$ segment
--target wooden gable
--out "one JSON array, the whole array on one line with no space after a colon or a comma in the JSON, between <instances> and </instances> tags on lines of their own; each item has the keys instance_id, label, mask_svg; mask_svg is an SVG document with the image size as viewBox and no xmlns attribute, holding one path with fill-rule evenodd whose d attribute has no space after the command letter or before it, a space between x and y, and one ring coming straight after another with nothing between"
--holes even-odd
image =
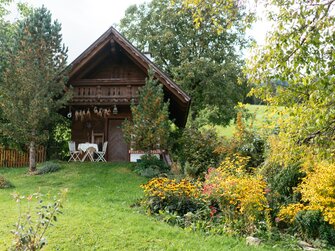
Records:
<instances>
[{"instance_id":1,"label":"wooden gable","mask_svg":"<svg viewBox=\"0 0 335 251\"><path fill-rule=\"evenodd\" d=\"M69 104L71 106L85 107L90 106L110 106L117 105L118 107L129 106L132 101L136 103L138 96L138 88L144 85L148 69L151 68L155 71L155 77L163 86L164 93L166 100L170 100L170 115L177 125L181 127L185 126L188 114L190 103L190 98L186 93L152 62L132 45L119 33L112 27L111 27L74 61L70 66L69 83L73 88L73 97Z\"/></svg>"}]
</instances>

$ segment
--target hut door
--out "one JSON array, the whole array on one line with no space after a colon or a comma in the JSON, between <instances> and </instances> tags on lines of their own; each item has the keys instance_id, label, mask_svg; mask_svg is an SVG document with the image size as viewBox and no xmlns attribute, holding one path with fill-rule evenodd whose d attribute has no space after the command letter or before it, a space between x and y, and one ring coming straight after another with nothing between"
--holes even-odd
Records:
<instances>
[{"instance_id":1,"label":"hut door","mask_svg":"<svg viewBox=\"0 0 335 251\"><path fill-rule=\"evenodd\" d=\"M128 146L124 139L121 127L122 125L123 120L109 120L108 131L108 160L111 161L129 161L129 155Z\"/></svg>"}]
</instances>

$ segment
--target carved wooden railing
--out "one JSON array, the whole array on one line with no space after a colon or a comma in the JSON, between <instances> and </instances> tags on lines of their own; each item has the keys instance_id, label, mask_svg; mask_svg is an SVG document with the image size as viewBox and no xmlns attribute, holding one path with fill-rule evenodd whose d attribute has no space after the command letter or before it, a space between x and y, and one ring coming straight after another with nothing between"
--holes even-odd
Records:
<instances>
[{"instance_id":1,"label":"carved wooden railing","mask_svg":"<svg viewBox=\"0 0 335 251\"><path fill-rule=\"evenodd\" d=\"M78 86L74 87L73 97L76 98L98 98L123 97L125 98L138 97L138 86L134 86L129 85L125 86L98 86L94 87L94 86L89 87L85 86Z\"/></svg>"},{"instance_id":2,"label":"carved wooden railing","mask_svg":"<svg viewBox=\"0 0 335 251\"><path fill-rule=\"evenodd\" d=\"M74 84L73 92L72 103L98 102L109 103L107 102L116 103L129 103L133 100L138 98L140 85L138 82L131 84L121 84L123 83L116 84L114 83L112 84L106 81L104 82L90 81L81 81ZM95 87L94 84L98 84Z\"/></svg>"}]
</instances>

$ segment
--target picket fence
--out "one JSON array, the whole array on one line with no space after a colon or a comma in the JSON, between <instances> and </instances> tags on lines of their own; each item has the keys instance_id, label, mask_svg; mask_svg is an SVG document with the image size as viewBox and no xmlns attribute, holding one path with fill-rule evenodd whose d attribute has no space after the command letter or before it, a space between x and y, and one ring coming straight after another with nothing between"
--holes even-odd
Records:
<instances>
[{"instance_id":1,"label":"picket fence","mask_svg":"<svg viewBox=\"0 0 335 251\"><path fill-rule=\"evenodd\" d=\"M17 167L28 166L29 164L29 155L28 151L26 152L20 151L15 149L11 149L0 146L0 168L3 167ZM37 163L44 162L46 159L46 151L45 147L41 146L37 146L39 147L36 147L36 161Z\"/></svg>"}]
</instances>

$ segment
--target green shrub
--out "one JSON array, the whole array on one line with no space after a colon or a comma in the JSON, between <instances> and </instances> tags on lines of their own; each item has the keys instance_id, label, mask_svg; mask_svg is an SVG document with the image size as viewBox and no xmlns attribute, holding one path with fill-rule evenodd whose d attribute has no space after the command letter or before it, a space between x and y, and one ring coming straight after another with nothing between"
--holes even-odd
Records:
<instances>
[{"instance_id":1,"label":"green shrub","mask_svg":"<svg viewBox=\"0 0 335 251\"><path fill-rule=\"evenodd\" d=\"M210 217L209 209L206 202L201 197L202 184L199 181L195 182L185 179L180 180L165 178L155 178L141 186L144 190L145 195L141 202L141 206L143 206L148 214L153 215L166 222L173 225L177 225L181 227L196 230L208 230L210 225L209 215Z\"/></svg>"},{"instance_id":2,"label":"green shrub","mask_svg":"<svg viewBox=\"0 0 335 251\"><path fill-rule=\"evenodd\" d=\"M190 177L197 177L199 173L199 166L197 165L192 165L187 161L186 160L184 167L184 174L185 174Z\"/></svg>"},{"instance_id":3,"label":"green shrub","mask_svg":"<svg viewBox=\"0 0 335 251\"><path fill-rule=\"evenodd\" d=\"M50 130L51 131L49 139L47 143L47 159L51 159L66 160L69 158L69 150L68 143L71 139L71 120L64 118L60 119Z\"/></svg>"},{"instance_id":4,"label":"green shrub","mask_svg":"<svg viewBox=\"0 0 335 251\"><path fill-rule=\"evenodd\" d=\"M295 189L301 182L305 174L301 171L299 162L286 167L283 167L278 164L272 163L268 163L263 166L260 172L266 180L270 191L272 191L267 196L271 209L271 214L273 219L275 218L279 211L282 205L298 202L302 196Z\"/></svg>"},{"instance_id":5,"label":"green shrub","mask_svg":"<svg viewBox=\"0 0 335 251\"><path fill-rule=\"evenodd\" d=\"M202 201L199 197L201 192L201 183L197 182L194 182L184 179L177 181L175 179L161 178L154 178L147 183L141 186L144 190L145 196L142 203L150 214L156 214L160 212L160 211L164 211L170 214L175 214L179 216L183 216L189 212L195 212L198 208L202 206Z\"/></svg>"},{"instance_id":6,"label":"green shrub","mask_svg":"<svg viewBox=\"0 0 335 251\"><path fill-rule=\"evenodd\" d=\"M310 159L302 168L306 174L302 181L298 186L296 190L302 195L298 202L282 206L278 215L279 220L289 223L292 228L296 228L298 226L301 234L306 238L325 238L329 243L334 243L333 232L329 230L328 224L332 225L333 230L335 225L335 205L334 201L335 193L334 189L335 179L335 172L334 174L335 165L333 162L321 161L313 161ZM322 226L322 229L317 228Z\"/></svg>"},{"instance_id":7,"label":"green shrub","mask_svg":"<svg viewBox=\"0 0 335 251\"><path fill-rule=\"evenodd\" d=\"M335 230L333 226L332 226L328 223L324 221L322 214L319 210L303 210L305 211L301 211L296 215L295 219L295 223L298 227L299 232L300 232L305 239L320 239L328 242L329 244L334 245L335 243Z\"/></svg>"},{"instance_id":8,"label":"green shrub","mask_svg":"<svg viewBox=\"0 0 335 251\"><path fill-rule=\"evenodd\" d=\"M260 166L264 161L265 141L258 133L253 127L253 121L247 126L246 121L242 112L237 113L236 126L233 137L224 140L220 146L215 150L220 154L222 159L236 154L249 158L246 168L250 171L254 168Z\"/></svg>"},{"instance_id":9,"label":"green shrub","mask_svg":"<svg viewBox=\"0 0 335 251\"><path fill-rule=\"evenodd\" d=\"M306 175L300 170L300 166L299 164L295 164L287 167L277 167L275 171L276 171L273 177L268 177L268 182L272 190L276 192L282 196L287 198L293 196L294 192L294 188L298 186L298 185L302 180L302 178Z\"/></svg>"},{"instance_id":10,"label":"green shrub","mask_svg":"<svg viewBox=\"0 0 335 251\"><path fill-rule=\"evenodd\" d=\"M14 187L13 184L2 176L0 176L0 189L3 189L10 188Z\"/></svg>"},{"instance_id":11,"label":"green shrub","mask_svg":"<svg viewBox=\"0 0 335 251\"><path fill-rule=\"evenodd\" d=\"M60 170L60 165L58 163L52 162L47 162L43 163L43 164L40 169L39 169L34 173L37 175L42 175L44 174L56 172Z\"/></svg>"},{"instance_id":12,"label":"green shrub","mask_svg":"<svg viewBox=\"0 0 335 251\"><path fill-rule=\"evenodd\" d=\"M169 172L169 168L162 160L158 159L155 155L146 154L141 157L140 161L136 163L135 168L135 172L142 176L150 178L156 177L163 173L165 173Z\"/></svg>"},{"instance_id":13,"label":"green shrub","mask_svg":"<svg viewBox=\"0 0 335 251\"><path fill-rule=\"evenodd\" d=\"M177 153L179 160L183 167L186 174L194 178L199 177L204 177L208 167L212 167L217 165L219 160L219 154L214 151L218 145L218 141L217 136L215 130L209 129L199 130L195 128L185 128L182 136L179 143L181 147L179 147L179 152Z\"/></svg>"}]
</instances>

